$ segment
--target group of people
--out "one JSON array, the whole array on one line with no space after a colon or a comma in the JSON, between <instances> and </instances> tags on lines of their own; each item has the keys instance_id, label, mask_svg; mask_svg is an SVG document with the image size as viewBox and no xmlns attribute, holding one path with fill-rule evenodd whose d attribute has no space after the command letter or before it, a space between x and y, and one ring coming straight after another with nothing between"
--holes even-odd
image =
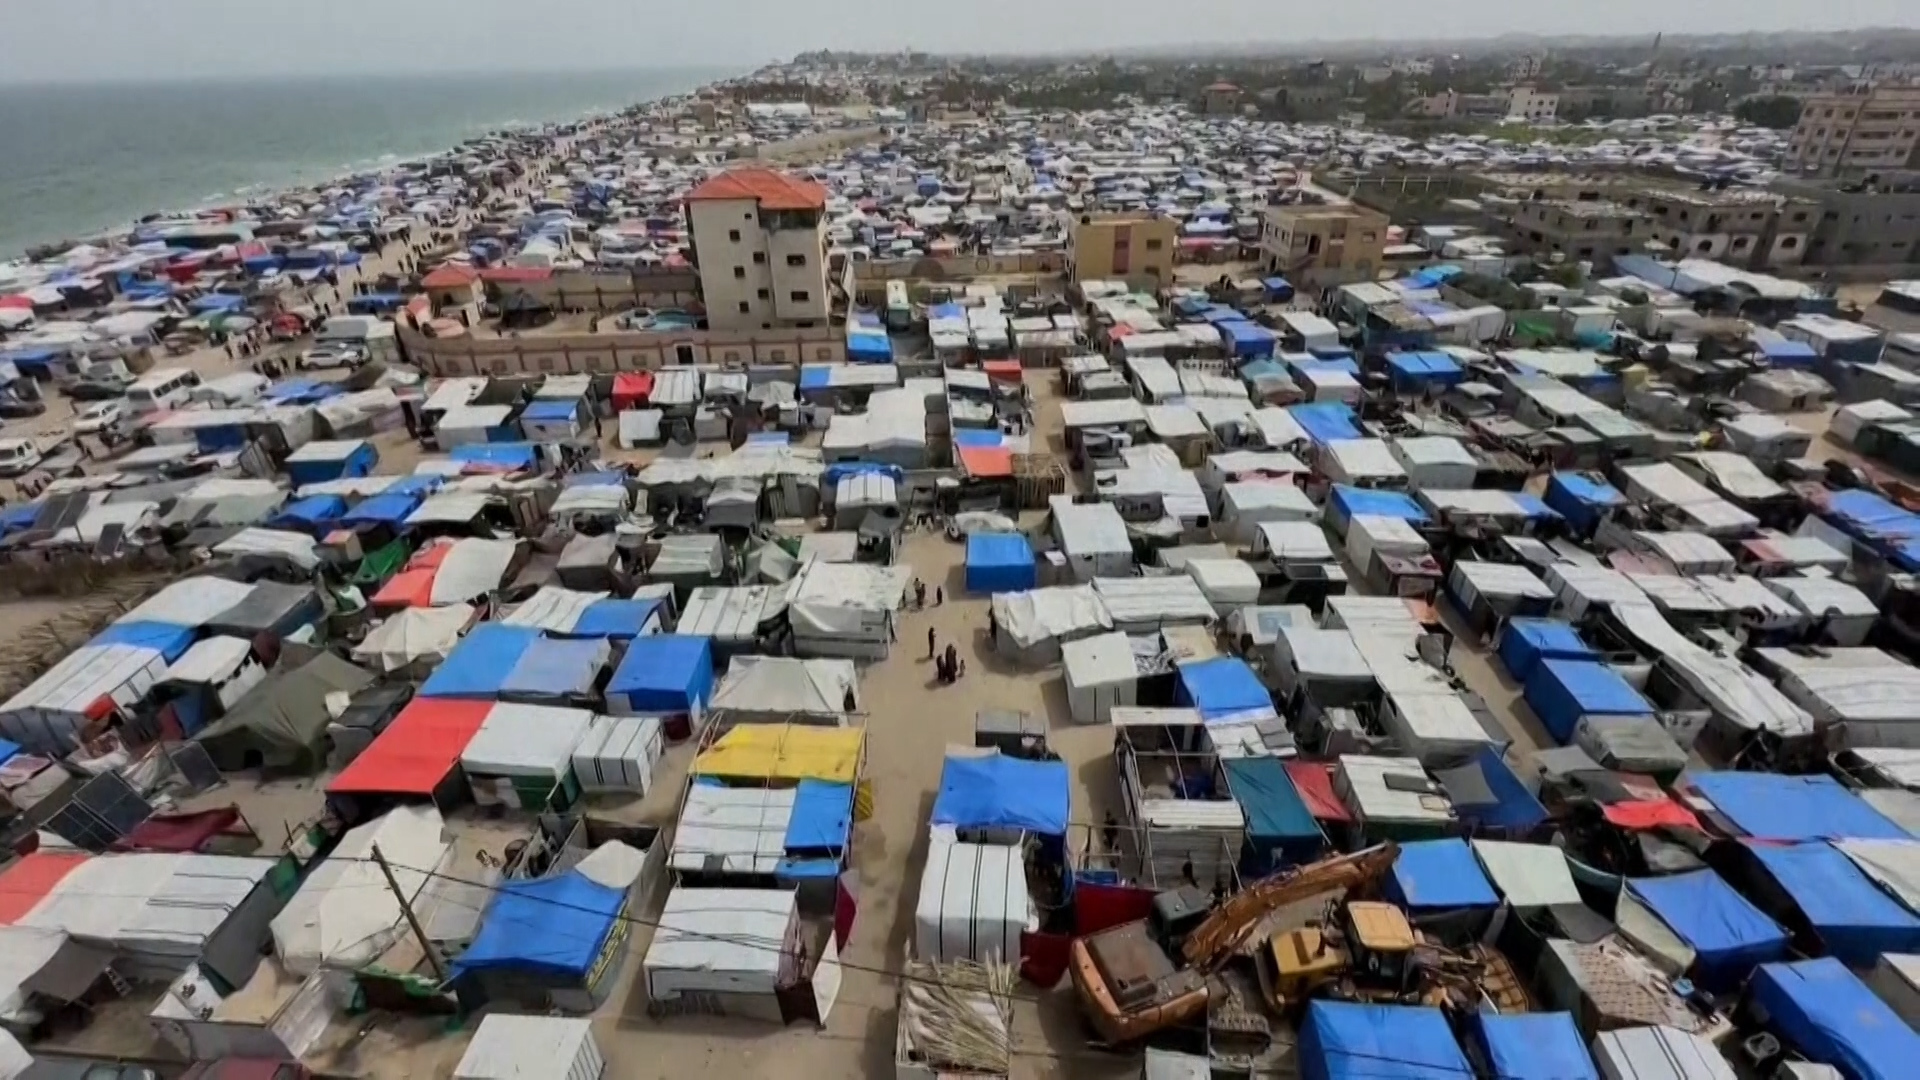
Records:
<instances>
[{"instance_id":1,"label":"group of people","mask_svg":"<svg viewBox=\"0 0 1920 1080\"><path fill-rule=\"evenodd\" d=\"M964 659L960 657L954 643L949 642L943 651L938 650L936 632L931 626L928 631L929 651L929 658L935 662L939 682L944 685L959 681L965 674L965 666Z\"/></svg>"}]
</instances>

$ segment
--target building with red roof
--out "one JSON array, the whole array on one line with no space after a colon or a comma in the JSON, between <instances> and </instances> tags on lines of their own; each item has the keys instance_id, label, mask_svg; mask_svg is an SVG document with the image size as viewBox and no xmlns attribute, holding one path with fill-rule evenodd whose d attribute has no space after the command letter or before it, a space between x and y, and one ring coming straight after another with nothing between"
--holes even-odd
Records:
<instances>
[{"instance_id":1,"label":"building with red roof","mask_svg":"<svg viewBox=\"0 0 1920 1080\"><path fill-rule=\"evenodd\" d=\"M810 179L759 166L727 170L697 185L686 197L691 247L710 328L718 330L754 330L827 326L831 306L825 244L827 190Z\"/></svg>"}]
</instances>

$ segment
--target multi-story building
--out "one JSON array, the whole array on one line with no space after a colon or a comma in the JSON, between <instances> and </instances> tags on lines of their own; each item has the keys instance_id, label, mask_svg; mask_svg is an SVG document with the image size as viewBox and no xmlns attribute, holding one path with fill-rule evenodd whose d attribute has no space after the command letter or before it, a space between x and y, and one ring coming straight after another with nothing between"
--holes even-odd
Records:
<instances>
[{"instance_id":1,"label":"multi-story building","mask_svg":"<svg viewBox=\"0 0 1920 1080\"><path fill-rule=\"evenodd\" d=\"M825 190L818 184L764 167L732 169L706 180L687 194L690 240L710 328L720 331L825 326L831 309L826 253Z\"/></svg>"},{"instance_id":2,"label":"multi-story building","mask_svg":"<svg viewBox=\"0 0 1920 1080\"><path fill-rule=\"evenodd\" d=\"M1558 93L1540 90L1529 83L1510 87L1502 92L1505 104L1505 115L1511 119L1522 119L1534 122L1550 122L1557 118L1559 99Z\"/></svg>"},{"instance_id":3,"label":"multi-story building","mask_svg":"<svg viewBox=\"0 0 1920 1080\"><path fill-rule=\"evenodd\" d=\"M1810 199L1785 193L1738 188L1711 189L1631 172L1612 173L1487 173L1470 181L1486 192L1522 202L1542 200L1588 203L1610 202L1644 215L1647 221L1634 232L1637 242L1656 242L1680 257L1717 259L1756 270L1797 265L1806 257L1819 209Z\"/></svg>"},{"instance_id":4,"label":"multi-story building","mask_svg":"<svg viewBox=\"0 0 1920 1080\"><path fill-rule=\"evenodd\" d=\"M1647 215L1617 203L1602 201L1538 200L1514 203L1510 213L1502 217L1521 250L1539 254L1560 254L1571 260L1583 260L1602 268L1610 266L1612 259L1636 252L1646 243Z\"/></svg>"},{"instance_id":5,"label":"multi-story building","mask_svg":"<svg viewBox=\"0 0 1920 1080\"><path fill-rule=\"evenodd\" d=\"M1278 197L1282 200L1264 207L1260 239L1261 264L1266 273L1284 276L1298 286L1314 287L1372 279L1381 267L1389 222L1386 215L1338 195L1309 186L1284 189Z\"/></svg>"},{"instance_id":6,"label":"multi-story building","mask_svg":"<svg viewBox=\"0 0 1920 1080\"><path fill-rule=\"evenodd\" d=\"M1799 120L1790 138L1787 162L1788 170L1805 175L1825 177L1858 175L1884 170L1920 169L1920 86L1879 85L1854 87L1841 92L1815 95L1805 100Z\"/></svg>"},{"instance_id":7,"label":"multi-story building","mask_svg":"<svg viewBox=\"0 0 1920 1080\"><path fill-rule=\"evenodd\" d=\"M1815 221L1804 259L1808 266L1908 266L1920 264L1920 173L1879 174L1874 185L1803 179L1780 181L1776 186L1797 200L1808 200L1815 205Z\"/></svg>"},{"instance_id":8,"label":"multi-story building","mask_svg":"<svg viewBox=\"0 0 1920 1080\"><path fill-rule=\"evenodd\" d=\"M1122 280L1134 285L1156 288L1172 284L1179 228L1173 219L1139 214L1112 214L1108 215L1084 215L1074 220L1069 239L1069 271L1073 281Z\"/></svg>"},{"instance_id":9,"label":"multi-story building","mask_svg":"<svg viewBox=\"0 0 1920 1080\"><path fill-rule=\"evenodd\" d=\"M1238 110L1242 97L1241 88L1229 82L1222 81L1213 83L1204 88L1202 97L1203 111L1209 115L1217 115L1230 114Z\"/></svg>"}]
</instances>

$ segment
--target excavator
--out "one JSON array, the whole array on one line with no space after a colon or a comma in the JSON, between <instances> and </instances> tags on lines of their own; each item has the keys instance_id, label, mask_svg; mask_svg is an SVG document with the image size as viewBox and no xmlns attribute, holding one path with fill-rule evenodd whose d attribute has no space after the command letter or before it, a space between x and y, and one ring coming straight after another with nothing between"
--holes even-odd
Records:
<instances>
[{"instance_id":1,"label":"excavator","mask_svg":"<svg viewBox=\"0 0 1920 1080\"><path fill-rule=\"evenodd\" d=\"M1209 979L1242 953L1276 910L1326 894L1362 892L1390 871L1399 853L1390 842L1263 879L1208 912L1206 898L1191 886L1157 895L1150 916L1073 941L1068 970L1092 1024L1110 1043L1127 1043L1207 1013ZM1276 933L1258 945L1253 958L1267 1005L1279 1016L1293 1015L1313 996L1426 1005L1469 1011L1487 1008L1503 1013L1528 1011L1533 1005L1508 961L1495 950L1478 944L1461 953L1429 943L1394 905L1336 897L1320 925Z\"/></svg>"}]
</instances>

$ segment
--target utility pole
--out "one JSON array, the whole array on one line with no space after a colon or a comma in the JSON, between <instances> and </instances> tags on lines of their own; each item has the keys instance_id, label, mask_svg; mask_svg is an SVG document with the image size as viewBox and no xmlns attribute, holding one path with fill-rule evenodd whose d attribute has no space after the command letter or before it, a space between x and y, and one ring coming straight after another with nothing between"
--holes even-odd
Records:
<instances>
[{"instance_id":1,"label":"utility pole","mask_svg":"<svg viewBox=\"0 0 1920 1080\"><path fill-rule=\"evenodd\" d=\"M400 887L389 864L377 844L371 846L371 856L381 870L409 925L416 936L425 956L439 981L444 984L448 978L447 969L426 934L409 900Z\"/></svg>"}]
</instances>

